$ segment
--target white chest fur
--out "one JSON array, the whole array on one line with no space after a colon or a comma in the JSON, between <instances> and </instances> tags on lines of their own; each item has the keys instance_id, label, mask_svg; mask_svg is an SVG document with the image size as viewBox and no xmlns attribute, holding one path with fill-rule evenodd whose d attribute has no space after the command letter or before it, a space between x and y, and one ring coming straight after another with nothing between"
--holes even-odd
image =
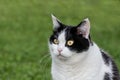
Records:
<instances>
[{"instance_id":1,"label":"white chest fur","mask_svg":"<svg viewBox=\"0 0 120 80\"><path fill-rule=\"evenodd\" d=\"M55 58L52 58L52 74L53 80L103 80L104 74L105 71L110 72L110 69L106 66L104 64L100 51L96 44L93 45L95 46L91 46L88 51L74 55L67 60L61 60L57 58L53 57Z\"/></svg>"}]
</instances>

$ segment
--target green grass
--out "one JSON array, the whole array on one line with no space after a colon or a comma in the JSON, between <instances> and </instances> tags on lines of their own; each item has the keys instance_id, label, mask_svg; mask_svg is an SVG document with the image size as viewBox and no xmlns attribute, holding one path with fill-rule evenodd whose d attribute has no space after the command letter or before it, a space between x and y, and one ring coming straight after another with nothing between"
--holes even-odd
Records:
<instances>
[{"instance_id":1,"label":"green grass","mask_svg":"<svg viewBox=\"0 0 120 80\"><path fill-rule=\"evenodd\" d=\"M87 17L90 19L91 23L91 32L92 38L99 46L103 48L107 51L109 52L116 62L120 70L120 36L119 38L120 32L120 1L118 0L87 0L68 0L70 1L64 0L0 0L0 80L51 80L50 69L51 64L51 60L47 44L48 39L52 31L51 13L52 13L60 19L63 23L76 25L77 24L83 19Z\"/></svg>"}]
</instances>

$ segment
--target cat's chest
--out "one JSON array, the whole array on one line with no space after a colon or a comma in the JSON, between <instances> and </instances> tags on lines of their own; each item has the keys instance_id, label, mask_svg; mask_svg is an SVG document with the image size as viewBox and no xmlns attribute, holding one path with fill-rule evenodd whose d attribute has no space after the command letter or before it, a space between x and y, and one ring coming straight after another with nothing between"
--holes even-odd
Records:
<instances>
[{"instance_id":1,"label":"cat's chest","mask_svg":"<svg viewBox=\"0 0 120 80\"><path fill-rule=\"evenodd\" d=\"M66 66L62 67L60 70L60 68L56 68L55 70L54 66L52 71L53 77L54 79L52 80L102 80L103 77L101 76L101 79L100 76L101 74L97 73L99 72L99 69L98 68L94 68L94 67L90 69L89 66L82 68L82 69L78 67L79 68L75 68L70 66L71 67Z\"/></svg>"}]
</instances>

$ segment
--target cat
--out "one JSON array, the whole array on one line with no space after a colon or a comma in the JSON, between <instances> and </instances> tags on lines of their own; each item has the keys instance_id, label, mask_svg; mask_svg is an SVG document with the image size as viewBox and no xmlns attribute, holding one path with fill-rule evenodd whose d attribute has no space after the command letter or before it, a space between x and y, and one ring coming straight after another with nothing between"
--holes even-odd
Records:
<instances>
[{"instance_id":1,"label":"cat","mask_svg":"<svg viewBox=\"0 0 120 80\"><path fill-rule=\"evenodd\" d=\"M54 16L52 14L53 28L53 34L50 36L49 41L49 46L50 52L52 59L52 65L51 69L52 79L55 80L120 80L119 72L117 67L115 63L111 57L104 51L98 47L96 43L91 40L90 33L90 22L88 18L87 18L80 22L80 24L76 26L69 26L64 24Z\"/></svg>"}]
</instances>

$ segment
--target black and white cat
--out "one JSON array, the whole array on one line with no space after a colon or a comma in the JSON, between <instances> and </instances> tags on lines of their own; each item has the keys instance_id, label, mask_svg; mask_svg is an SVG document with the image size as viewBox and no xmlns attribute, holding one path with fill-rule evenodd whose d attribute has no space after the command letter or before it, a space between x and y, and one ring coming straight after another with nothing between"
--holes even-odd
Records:
<instances>
[{"instance_id":1,"label":"black and white cat","mask_svg":"<svg viewBox=\"0 0 120 80\"><path fill-rule=\"evenodd\" d=\"M90 23L88 19L84 19L79 25L75 26L69 26L65 25L59 21L56 17L52 15L53 25L53 29L54 27L53 33L50 38L49 41L49 46L52 59L52 69L51 71L53 80L120 80L120 78L118 70L115 63L114 62L108 55L107 53L102 50L92 41L91 42L90 33Z\"/></svg>"}]
</instances>

